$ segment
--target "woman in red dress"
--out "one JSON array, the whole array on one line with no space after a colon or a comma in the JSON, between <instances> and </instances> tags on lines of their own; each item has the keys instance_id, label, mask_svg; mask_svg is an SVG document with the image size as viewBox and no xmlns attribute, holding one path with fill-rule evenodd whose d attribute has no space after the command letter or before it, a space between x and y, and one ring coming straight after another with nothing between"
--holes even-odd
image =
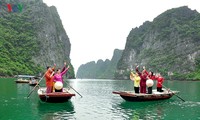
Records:
<instances>
[{"instance_id":1,"label":"woman in red dress","mask_svg":"<svg viewBox=\"0 0 200 120\"><path fill-rule=\"evenodd\" d=\"M148 73L145 68L146 67L143 67L143 71L141 73L138 69L139 66L137 66L136 69L136 71L139 75L141 79L140 82L140 93L142 93L146 94L146 82Z\"/></svg>"}]
</instances>

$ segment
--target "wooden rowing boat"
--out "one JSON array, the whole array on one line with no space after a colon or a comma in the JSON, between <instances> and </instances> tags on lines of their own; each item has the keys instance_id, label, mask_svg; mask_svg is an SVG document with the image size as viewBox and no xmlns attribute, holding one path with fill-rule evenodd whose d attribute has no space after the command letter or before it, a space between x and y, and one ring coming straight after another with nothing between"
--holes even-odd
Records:
<instances>
[{"instance_id":1,"label":"wooden rowing boat","mask_svg":"<svg viewBox=\"0 0 200 120\"><path fill-rule=\"evenodd\" d=\"M29 83L29 80L23 79L18 79L14 81L17 83Z\"/></svg>"},{"instance_id":2,"label":"wooden rowing boat","mask_svg":"<svg viewBox=\"0 0 200 120\"><path fill-rule=\"evenodd\" d=\"M29 83L29 80L34 78L36 76L24 75L18 75L14 76L17 77L17 80L14 81L17 83Z\"/></svg>"},{"instance_id":3,"label":"wooden rowing boat","mask_svg":"<svg viewBox=\"0 0 200 120\"><path fill-rule=\"evenodd\" d=\"M143 94L141 93L137 94L139 93L135 93L132 91L113 91L113 94L117 94L121 96L124 99L128 101L135 102L150 101L163 100L171 98L174 94L179 93L179 91L171 91L171 90L169 91L164 89L164 91L162 92L157 92L157 90L153 90L152 94Z\"/></svg>"},{"instance_id":4,"label":"wooden rowing boat","mask_svg":"<svg viewBox=\"0 0 200 120\"><path fill-rule=\"evenodd\" d=\"M58 103L66 102L70 99L71 99L72 96L74 96L76 95L71 93L66 89L68 88L63 88L63 92L58 92L46 93L46 88L39 88L37 94L38 92L38 95L41 101L45 102Z\"/></svg>"}]
</instances>

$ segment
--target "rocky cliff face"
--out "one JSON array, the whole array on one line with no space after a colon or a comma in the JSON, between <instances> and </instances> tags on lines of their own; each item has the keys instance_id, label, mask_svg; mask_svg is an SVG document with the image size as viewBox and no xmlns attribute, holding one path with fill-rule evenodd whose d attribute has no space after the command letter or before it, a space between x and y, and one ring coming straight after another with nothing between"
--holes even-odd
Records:
<instances>
[{"instance_id":1,"label":"rocky cliff face","mask_svg":"<svg viewBox=\"0 0 200 120\"><path fill-rule=\"evenodd\" d=\"M62 23L55 7L54 6L50 7L48 7L44 4L43 3L39 6L35 7L32 9L35 14L33 18L33 21L40 21L41 19L41 23L36 22L36 26L38 30L37 32L38 38L39 41L40 39L40 50L38 56L35 56L34 61L43 65L44 66L46 66L50 64L57 63L59 66L62 65L65 60L69 60L69 58L71 46L69 39L62 25Z\"/></svg>"},{"instance_id":2,"label":"rocky cliff face","mask_svg":"<svg viewBox=\"0 0 200 120\"><path fill-rule=\"evenodd\" d=\"M197 11L193 11L186 6L183 7L172 9L165 12L160 15L153 20L153 22L146 22L138 28L131 29L129 36L128 34L126 45L121 58L119 62L117 67L117 71L115 74L115 79L129 79L129 74L131 69L135 69L136 65L146 66L147 70L151 70L155 72L159 72L166 77L170 76L171 77L183 79L192 79L192 73L193 73L199 70L197 65L200 57L200 26L199 28L200 22L200 15Z\"/></svg>"},{"instance_id":3,"label":"rocky cliff face","mask_svg":"<svg viewBox=\"0 0 200 120\"><path fill-rule=\"evenodd\" d=\"M115 48L112 59L110 60L106 59L105 61L101 60L102 59L98 60L95 64L95 61L92 61L82 65L79 67L76 75L77 78L82 78L99 79L113 79L117 64L121 56L122 52L122 50L116 49Z\"/></svg>"},{"instance_id":4,"label":"rocky cliff face","mask_svg":"<svg viewBox=\"0 0 200 120\"><path fill-rule=\"evenodd\" d=\"M40 47L41 48L39 52L38 56L33 57L34 62L40 64L43 66L53 65L53 63L55 63L59 66L57 67L63 67L64 60L65 61L67 61L69 65L70 64L71 64L70 61L69 55L70 56L71 45L68 37L65 30L64 29L58 13L57 12L56 8L54 6L48 7L44 4L40 4L42 5L32 9L38 14L34 17L34 21L40 21L42 17L42 24L38 24L39 31L37 32L38 34L38 38L41 42ZM70 71L72 73L74 73L73 71L73 67L71 66ZM70 78L74 78L74 74L70 74Z\"/></svg>"},{"instance_id":5,"label":"rocky cliff face","mask_svg":"<svg viewBox=\"0 0 200 120\"><path fill-rule=\"evenodd\" d=\"M74 71L73 67L70 62L70 55L71 45L68 37L65 30L64 29L62 23L55 7L53 6L49 7L41 0L16 0L12 2L9 3L13 4L17 4L19 3L23 4L23 8L22 12L10 13L9 16L13 17L11 18L21 19L22 23L18 23L19 25L24 26L21 24L28 24L21 28L25 30L21 31L17 31L21 34L25 31L29 31L26 33L27 38L33 37L30 39L35 42L34 43L29 45L29 48L33 48L35 49L31 52L28 51L33 49L26 49L26 50L29 54L30 57L31 55L31 60L35 65L40 66L43 68L46 68L46 66L51 66L55 63L56 63L58 67L63 67L64 60L65 62L66 60L71 67L68 76L70 78L75 78L74 75ZM6 1L1 2L6 5ZM13 29L19 29L18 25L17 27ZM21 40L21 41L23 45L23 41ZM7 16L6 13L5 16ZM24 44L26 44L25 41Z\"/></svg>"}]
</instances>

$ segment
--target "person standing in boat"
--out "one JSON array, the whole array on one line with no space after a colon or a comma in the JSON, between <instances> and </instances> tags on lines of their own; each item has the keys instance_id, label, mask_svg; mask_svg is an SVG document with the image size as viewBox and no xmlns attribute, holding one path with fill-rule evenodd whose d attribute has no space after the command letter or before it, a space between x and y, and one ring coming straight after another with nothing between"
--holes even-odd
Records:
<instances>
[{"instance_id":1,"label":"person standing in boat","mask_svg":"<svg viewBox=\"0 0 200 120\"><path fill-rule=\"evenodd\" d=\"M152 71L148 72L147 80L148 78L147 83L148 88L147 86L148 94L152 94L152 89L154 82L153 84L153 80L156 80L156 76L154 75Z\"/></svg>"},{"instance_id":2,"label":"person standing in boat","mask_svg":"<svg viewBox=\"0 0 200 120\"><path fill-rule=\"evenodd\" d=\"M51 93L53 89L53 76L54 78L53 74L54 76L54 72L56 65L55 63L54 66L55 67L50 68L52 67L47 67L47 70L45 74L46 86L46 93Z\"/></svg>"},{"instance_id":3,"label":"person standing in boat","mask_svg":"<svg viewBox=\"0 0 200 120\"><path fill-rule=\"evenodd\" d=\"M139 93L140 83L141 78L140 77L137 72L136 74L135 72L135 75L132 71L130 74L130 78L134 83L134 89L135 93Z\"/></svg>"},{"instance_id":4,"label":"person standing in boat","mask_svg":"<svg viewBox=\"0 0 200 120\"><path fill-rule=\"evenodd\" d=\"M66 61L64 64L64 67L62 71L60 70L62 69L58 68L56 74L54 76L54 80L53 81L55 82L55 86L57 81L58 82L62 83L63 86L63 75L68 71L69 67L69 64L67 68L66 67ZM60 90L56 89L56 86L55 88L55 92L62 92L63 89L58 89Z\"/></svg>"},{"instance_id":5,"label":"person standing in boat","mask_svg":"<svg viewBox=\"0 0 200 120\"><path fill-rule=\"evenodd\" d=\"M158 73L156 80L157 78L157 91L159 92L163 92L162 87L163 81L164 83L164 78L162 77L160 73Z\"/></svg>"},{"instance_id":6,"label":"person standing in boat","mask_svg":"<svg viewBox=\"0 0 200 120\"><path fill-rule=\"evenodd\" d=\"M145 66L143 66L143 71L141 72L138 70L139 64L136 68L136 72L137 72L141 79L140 82L140 93L145 93L146 95L146 82L148 73L147 72L145 68Z\"/></svg>"}]
</instances>

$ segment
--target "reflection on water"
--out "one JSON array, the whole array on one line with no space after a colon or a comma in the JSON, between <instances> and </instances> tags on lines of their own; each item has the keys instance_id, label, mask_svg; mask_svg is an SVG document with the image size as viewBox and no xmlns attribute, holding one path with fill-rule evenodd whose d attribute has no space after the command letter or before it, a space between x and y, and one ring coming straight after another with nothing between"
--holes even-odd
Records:
<instances>
[{"instance_id":1,"label":"reflection on water","mask_svg":"<svg viewBox=\"0 0 200 120\"><path fill-rule=\"evenodd\" d=\"M42 120L53 120L64 119L71 120L69 119L74 119L74 118L73 114L75 113L74 108L74 107L71 101L69 101L65 103L47 103L39 101L38 104L38 114L40 114Z\"/></svg>"},{"instance_id":2,"label":"reflection on water","mask_svg":"<svg viewBox=\"0 0 200 120\"><path fill-rule=\"evenodd\" d=\"M119 104L116 106L114 107L120 107L117 109L120 109L123 114L126 114L127 118L130 119L136 120L139 119L161 119L165 116L162 115L164 115L163 108L162 104L164 104L166 103L162 101L150 102L131 102L123 101L123 102Z\"/></svg>"}]
</instances>

